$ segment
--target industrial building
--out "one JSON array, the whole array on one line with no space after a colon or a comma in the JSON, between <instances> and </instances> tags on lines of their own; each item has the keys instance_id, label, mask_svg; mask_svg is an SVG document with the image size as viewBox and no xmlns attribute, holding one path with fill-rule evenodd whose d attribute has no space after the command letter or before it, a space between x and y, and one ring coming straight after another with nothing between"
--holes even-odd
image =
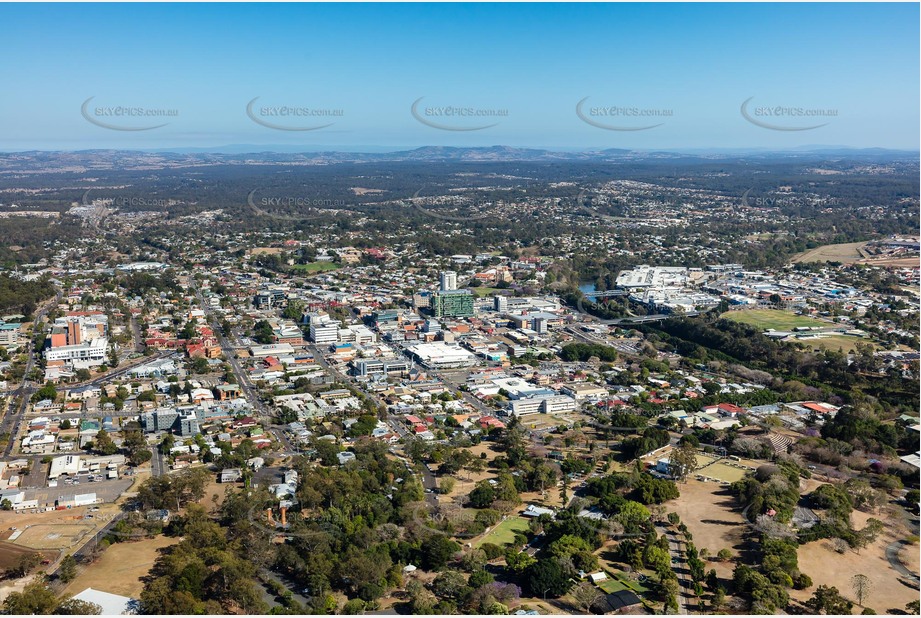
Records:
<instances>
[{"instance_id":1,"label":"industrial building","mask_svg":"<svg viewBox=\"0 0 921 618\"><path fill-rule=\"evenodd\" d=\"M617 287L627 289L666 287L684 287L688 282L688 269L684 267L654 267L647 265L640 265L631 270L620 271L615 283Z\"/></svg>"},{"instance_id":2,"label":"industrial building","mask_svg":"<svg viewBox=\"0 0 921 618\"><path fill-rule=\"evenodd\" d=\"M360 377L376 376L381 375L406 375L410 369L410 363L404 360L394 359L387 360L377 359L358 359L352 362L352 371L353 375Z\"/></svg>"},{"instance_id":3,"label":"industrial building","mask_svg":"<svg viewBox=\"0 0 921 618\"><path fill-rule=\"evenodd\" d=\"M476 363L476 357L466 350L456 345L451 345L441 342L434 342L430 343L422 343L407 347L406 352L413 359L428 368L435 369L470 367Z\"/></svg>"}]
</instances>

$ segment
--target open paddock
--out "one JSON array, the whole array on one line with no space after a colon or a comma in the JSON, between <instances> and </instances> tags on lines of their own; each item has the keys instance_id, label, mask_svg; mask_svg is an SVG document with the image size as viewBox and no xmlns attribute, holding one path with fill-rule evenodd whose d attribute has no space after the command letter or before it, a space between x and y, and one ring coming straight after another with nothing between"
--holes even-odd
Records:
<instances>
[{"instance_id":1,"label":"open paddock","mask_svg":"<svg viewBox=\"0 0 921 618\"><path fill-rule=\"evenodd\" d=\"M744 536L748 528L748 523L743 517L734 497L729 492L727 487L721 483L696 481L692 479L678 485L681 494L679 498L665 503L666 511L674 511L687 526L693 537L694 544L699 548L706 548L712 557L721 549L726 548L731 550L736 557L744 549ZM735 565L731 562L707 562L707 570L714 568L721 579L728 580L732 578L732 570Z\"/></svg>"},{"instance_id":2,"label":"open paddock","mask_svg":"<svg viewBox=\"0 0 921 618\"><path fill-rule=\"evenodd\" d=\"M310 274L333 271L339 269L340 265L330 262L313 262L306 264L295 264L292 268L302 273Z\"/></svg>"},{"instance_id":3,"label":"open paddock","mask_svg":"<svg viewBox=\"0 0 921 618\"><path fill-rule=\"evenodd\" d=\"M23 556L40 553L32 549L4 541L0 541L0 570L5 570L18 566ZM45 558L51 558L50 555Z\"/></svg>"},{"instance_id":4,"label":"open paddock","mask_svg":"<svg viewBox=\"0 0 921 618\"><path fill-rule=\"evenodd\" d=\"M566 415L556 415L540 413L525 415L521 420L522 427L531 431L536 431L548 429L554 429L562 425L568 425L573 421Z\"/></svg>"},{"instance_id":5,"label":"open paddock","mask_svg":"<svg viewBox=\"0 0 921 618\"><path fill-rule=\"evenodd\" d=\"M919 258L917 257L899 257L875 259L875 258L860 260L859 263L875 266L883 267L902 268L919 268Z\"/></svg>"},{"instance_id":6,"label":"open paddock","mask_svg":"<svg viewBox=\"0 0 921 618\"><path fill-rule=\"evenodd\" d=\"M826 335L818 337L804 338L798 338L793 340L804 345L814 350L819 350L824 349L834 351L840 350L845 353L851 353L856 350L858 344L867 345L874 349L877 347L871 340L856 336L842 335Z\"/></svg>"},{"instance_id":7,"label":"open paddock","mask_svg":"<svg viewBox=\"0 0 921 618\"><path fill-rule=\"evenodd\" d=\"M798 263L830 261L839 262L846 264L851 264L859 261L865 258L865 254L861 250L866 246L867 242L856 242L852 243L845 243L825 245L812 249L806 251L794 257L792 261Z\"/></svg>"},{"instance_id":8,"label":"open paddock","mask_svg":"<svg viewBox=\"0 0 921 618\"><path fill-rule=\"evenodd\" d=\"M797 327L830 327L829 323L807 316L798 315L789 311L770 309L751 309L725 312L720 317L742 323L748 324L757 328L768 330L789 331Z\"/></svg>"},{"instance_id":9,"label":"open paddock","mask_svg":"<svg viewBox=\"0 0 921 618\"><path fill-rule=\"evenodd\" d=\"M841 554L835 551L828 540L819 540L799 546L798 557L800 570L811 577L815 586L824 585L837 587L841 594L856 603L851 581L854 575L862 574L870 579L871 588L869 596L865 601L865 606L872 608L879 614L893 613L889 610L904 610L906 603L919 598L918 589L910 586L889 563L886 557L886 547L906 531L893 534L892 529L888 528L874 543L860 550L860 554L850 549ZM791 591L791 597L802 602L810 597L815 588L803 591ZM902 553L918 555L917 546L911 546ZM858 606L855 613L861 613Z\"/></svg>"},{"instance_id":10,"label":"open paddock","mask_svg":"<svg viewBox=\"0 0 921 618\"><path fill-rule=\"evenodd\" d=\"M143 578L148 575L156 560L166 548L178 543L178 539L161 535L153 538L133 542L117 543L105 550L99 559L81 570L78 575L65 590L65 594L76 594L88 587L107 592L138 598L143 588Z\"/></svg>"}]
</instances>

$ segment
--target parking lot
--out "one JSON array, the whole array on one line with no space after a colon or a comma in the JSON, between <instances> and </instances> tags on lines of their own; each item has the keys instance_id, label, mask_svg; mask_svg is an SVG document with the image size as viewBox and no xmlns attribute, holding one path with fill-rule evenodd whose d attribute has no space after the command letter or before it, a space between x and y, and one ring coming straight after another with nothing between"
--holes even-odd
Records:
<instances>
[{"instance_id":1,"label":"parking lot","mask_svg":"<svg viewBox=\"0 0 921 618\"><path fill-rule=\"evenodd\" d=\"M253 474L253 482L260 487L268 487L269 485L281 483L284 481L284 470L279 467L262 467Z\"/></svg>"},{"instance_id":2,"label":"parking lot","mask_svg":"<svg viewBox=\"0 0 921 618\"><path fill-rule=\"evenodd\" d=\"M37 488L46 486L47 482L48 464L42 464L40 458L33 458L31 461L31 468L29 474L22 476L21 487L26 488Z\"/></svg>"},{"instance_id":3,"label":"parking lot","mask_svg":"<svg viewBox=\"0 0 921 618\"><path fill-rule=\"evenodd\" d=\"M69 499L76 495L95 493L97 498L97 502L113 502L133 484L133 478L102 481L90 483L85 482L75 485L65 485L60 482L58 487L50 488L28 489L24 490L26 500L38 500L39 507L54 506L56 501Z\"/></svg>"}]
</instances>

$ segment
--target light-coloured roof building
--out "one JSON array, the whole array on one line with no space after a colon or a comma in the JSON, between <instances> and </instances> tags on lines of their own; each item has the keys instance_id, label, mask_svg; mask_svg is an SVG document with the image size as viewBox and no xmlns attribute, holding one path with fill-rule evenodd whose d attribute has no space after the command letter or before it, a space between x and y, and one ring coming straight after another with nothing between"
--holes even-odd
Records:
<instances>
[{"instance_id":1,"label":"light-coloured roof building","mask_svg":"<svg viewBox=\"0 0 921 618\"><path fill-rule=\"evenodd\" d=\"M67 455L54 458L51 462L48 478L55 479L64 474L75 475L80 471L80 456L74 455Z\"/></svg>"},{"instance_id":2,"label":"light-coloured roof building","mask_svg":"<svg viewBox=\"0 0 921 618\"><path fill-rule=\"evenodd\" d=\"M93 589L94 588L88 588L73 597L74 599L94 603L101 607L101 615L128 615L137 613L137 601L128 597Z\"/></svg>"},{"instance_id":3,"label":"light-coloured roof building","mask_svg":"<svg viewBox=\"0 0 921 618\"><path fill-rule=\"evenodd\" d=\"M407 347L407 352L416 360L427 367L434 368L463 367L471 366L476 363L476 357L472 354L459 346L446 344L441 342L423 343Z\"/></svg>"},{"instance_id":4,"label":"light-coloured roof building","mask_svg":"<svg viewBox=\"0 0 921 618\"><path fill-rule=\"evenodd\" d=\"M290 344L284 343L278 344L256 345L250 347L250 352L253 357L260 357L284 355L289 355L294 354L295 350Z\"/></svg>"}]
</instances>

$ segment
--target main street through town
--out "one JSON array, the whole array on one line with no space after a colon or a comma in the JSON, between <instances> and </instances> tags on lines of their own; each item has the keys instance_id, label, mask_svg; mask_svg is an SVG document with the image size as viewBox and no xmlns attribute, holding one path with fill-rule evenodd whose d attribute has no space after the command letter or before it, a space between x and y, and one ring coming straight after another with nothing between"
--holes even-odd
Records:
<instances>
[{"instance_id":1,"label":"main street through town","mask_svg":"<svg viewBox=\"0 0 921 618\"><path fill-rule=\"evenodd\" d=\"M233 332L225 332L214 313L206 303L200 288L196 294L200 304L208 319L209 323L217 338L225 358L230 365L244 396L256 415L269 424L272 433L284 447L284 451L294 456L300 452L299 446L293 443L285 431L285 427L272 423L275 415L262 401L252 384L247 373L237 358L238 348L233 345L230 338L234 336Z\"/></svg>"},{"instance_id":2,"label":"main street through town","mask_svg":"<svg viewBox=\"0 0 921 618\"><path fill-rule=\"evenodd\" d=\"M197 292L197 297L202 309L205 313L209 323L217 338L223 353L232 370L245 397L252 407L254 412L264 417L271 416L271 413L266 410L261 400L253 387L245 370L241 366L237 357L237 350L228 338L234 333L225 333L219 322L215 313L206 302L200 288Z\"/></svg>"},{"instance_id":3,"label":"main street through town","mask_svg":"<svg viewBox=\"0 0 921 618\"><path fill-rule=\"evenodd\" d=\"M52 307L56 307L62 297L62 292L58 289L53 299L38 309L33 317L32 335L27 341L25 351L27 358L22 381L19 387L10 393L10 400L2 421L0 421L0 435L9 435L9 439L4 448L4 456L9 457L17 440L20 426L25 415L31 396L38 388L29 377L36 365L36 357L40 350L35 350L34 339L35 330L42 327L43 318Z\"/></svg>"}]
</instances>

